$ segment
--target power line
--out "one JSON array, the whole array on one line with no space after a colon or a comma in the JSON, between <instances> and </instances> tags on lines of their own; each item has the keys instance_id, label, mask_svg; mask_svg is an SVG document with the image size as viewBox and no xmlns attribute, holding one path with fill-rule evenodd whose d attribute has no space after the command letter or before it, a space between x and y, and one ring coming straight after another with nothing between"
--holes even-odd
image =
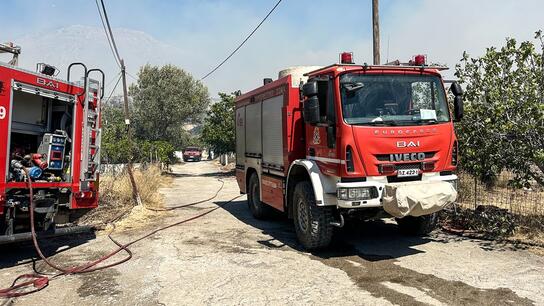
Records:
<instances>
[{"instance_id":1,"label":"power line","mask_svg":"<svg viewBox=\"0 0 544 306\"><path fill-rule=\"evenodd\" d=\"M111 50L115 60L116 64L120 67L120 63L117 57L113 46L111 42L110 36L108 34L102 11L99 4L98 0L95 0L103 28L104 29L110 50Z\"/></svg>"},{"instance_id":2,"label":"power line","mask_svg":"<svg viewBox=\"0 0 544 306\"><path fill-rule=\"evenodd\" d=\"M115 55L118 61L121 62L121 58L119 54L111 28L107 14L107 13L104 2L103 0L100 0L104 17L107 27L110 37L113 47Z\"/></svg>"},{"instance_id":3,"label":"power line","mask_svg":"<svg viewBox=\"0 0 544 306\"><path fill-rule=\"evenodd\" d=\"M137 78L131 74L127 72L125 73L135 81L138 82L138 78Z\"/></svg>"},{"instance_id":4,"label":"power line","mask_svg":"<svg viewBox=\"0 0 544 306\"><path fill-rule=\"evenodd\" d=\"M110 81L110 82L105 85L104 88L109 88L109 87L116 79L120 74L121 72L120 70Z\"/></svg>"},{"instance_id":5,"label":"power line","mask_svg":"<svg viewBox=\"0 0 544 306\"><path fill-rule=\"evenodd\" d=\"M118 78L116 83L109 95L105 103L106 104L108 104L110 100L113 95L113 94L120 82L122 77L123 76L119 75L119 78Z\"/></svg>"},{"instance_id":6,"label":"power line","mask_svg":"<svg viewBox=\"0 0 544 306\"><path fill-rule=\"evenodd\" d=\"M217 70L235 54L251 37L267 19L274 11L277 7L282 1L283 0L279 0L274 6L262 20L253 30L242 42L243 43L239 44L237 48L233 51L220 63L213 69L203 77L202 76L201 80L207 79L206 78Z\"/></svg>"}]
</instances>

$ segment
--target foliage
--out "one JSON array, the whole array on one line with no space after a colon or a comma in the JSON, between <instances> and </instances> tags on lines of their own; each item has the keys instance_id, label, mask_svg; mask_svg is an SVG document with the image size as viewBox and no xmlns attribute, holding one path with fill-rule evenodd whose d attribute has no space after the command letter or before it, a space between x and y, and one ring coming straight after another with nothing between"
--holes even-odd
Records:
<instances>
[{"instance_id":1,"label":"foliage","mask_svg":"<svg viewBox=\"0 0 544 306\"><path fill-rule=\"evenodd\" d=\"M129 144L126 132L126 126L124 122L124 113L121 107L108 106L103 108L102 113L103 118L102 123L102 160L108 163L126 163L132 153L133 162L154 161L163 162L170 165L174 160L174 146L168 142L164 141L151 141L134 138L133 141L134 148L130 150Z\"/></svg>"},{"instance_id":2,"label":"foliage","mask_svg":"<svg viewBox=\"0 0 544 306\"><path fill-rule=\"evenodd\" d=\"M109 163L125 163L132 157L132 162L155 161L160 161L168 164L174 162L174 151L189 145L199 145L200 139L191 133L198 132L198 125L189 131L188 127L200 122L210 102L207 89L202 83L183 70L172 65L167 65L161 67L146 65L140 69L138 81L130 87L130 92L133 102L131 109L131 117L133 136L133 148L130 148L126 132L122 103L113 103L103 106L102 160Z\"/></svg>"},{"instance_id":3,"label":"foliage","mask_svg":"<svg viewBox=\"0 0 544 306\"><path fill-rule=\"evenodd\" d=\"M137 160L142 161L151 161L162 162L168 164L175 162L174 152L175 150L173 145L168 142L164 141L154 141L138 140Z\"/></svg>"},{"instance_id":4,"label":"foliage","mask_svg":"<svg viewBox=\"0 0 544 306\"><path fill-rule=\"evenodd\" d=\"M130 86L130 94L134 100L134 123L136 138L152 141L166 141L177 147L184 146L184 142L189 138L188 132L184 129L185 124L201 122L202 116L208 106L210 101L207 89L201 82L196 80L187 72L173 65L166 65L161 67L146 65L140 69L137 83Z\"/></svg>"},{"instance_id":5,"label":"foliage","mask_svg":"<svg viewBox=\"0 0 544 306\"><path fill-rule=\"evenodd\" d=\"M235 150L235 127L234 122L235 99L234 95L219 93L221 99L222 100L212 105L207 117L205 119L201 137L203 142L209 145L211 149L213 149L216 154L222 154L232 152Z\"/></svg>"},{"instance_id":6,"label":"foliage","mask_svg":"<svg viewBox=\"0 0 544 306\"><path fill-rule=\"evenodd\" d=\"M479 177L490 186L500 172L506 169L515 173L515 183L523 184L532 178L543 185L544 157L544 78L544 54L538 53L536 45L528 41L517 44L514 39L508 38L505 45L499 49L490 46L482 57L472 58L465 52L461 61L456 67L456 75L466 88L465 96L465 117L458 127L463 169ZM544 46L540 30L535 36L540 42L540 49Z\"/></svg>"},{"instance_id":7,"label":"foliage","mask_svg":"<svg viewBox=\"0 0 544 306\"><path fill-rule=\"evenodd\" d=\"M123 163L127 162L131 152L126 132L126 126L124 122L124 114L122 109L118 107L108 106L102 108L102 150L101 159L108 163Z\"/></svg>"}]
</instances>

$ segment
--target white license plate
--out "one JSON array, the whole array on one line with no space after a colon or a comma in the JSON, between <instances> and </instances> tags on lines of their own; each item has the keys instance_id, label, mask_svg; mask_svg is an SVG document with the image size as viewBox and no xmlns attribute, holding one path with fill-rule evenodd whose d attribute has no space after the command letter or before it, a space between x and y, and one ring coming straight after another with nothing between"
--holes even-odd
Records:
<instances>
[{"instance_id":1,"label":"white license plate","mask_svg":"<svg viewBox=\"0 0 544 306\"><path fill-rule=\"evenodd\" d=\"M399 169L397 172L397 177L407 177L418 176L419 174L419 169Z\"/></svg>"}]
</instances>

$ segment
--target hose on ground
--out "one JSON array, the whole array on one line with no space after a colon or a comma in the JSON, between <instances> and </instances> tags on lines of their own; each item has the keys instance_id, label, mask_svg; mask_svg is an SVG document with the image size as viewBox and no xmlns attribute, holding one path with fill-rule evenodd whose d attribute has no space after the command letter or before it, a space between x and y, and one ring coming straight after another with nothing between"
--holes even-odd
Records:
<instances>
[{"instance_id":1,"label":"hose on ground","mask_svg":"<svg viewBox=\"0 0 544 306\"><path fill-rule=\"evenodd\" d=\"M95 260L85 264L69 268L63 268L53 263L45 257L39 245L36 235L34 219L34 212L33 189L31 179L26 172L27 184L29 189L30 205L29 213L30 211L31 232L33 244L39 257L50 267L60 272L50 277L39 273L25 274L21 275L15 279L10 287L4 289L0 289L0 297L5 298L9 298L18 297L34 293L44 289L49 285L49 281L64 275L87 273L101 270L113 267L121 264L131 259L134 254L127 248L134 244L167 229L180 225L205 216L235 200L242 196L240 195L220 204L216 207L194 216L156 229L130 242L123 244L114 239L112 236L115 226L107 236L118 248L107 254ZM224 181L219 179L222 184L214 196L204 200L163 209L164 210L172 210L190 206L210 201L217 197L224 185ZM101 266L96 266L109 259L122 251L126 251L127 257L113 263ZM163 211L160 209L150 209L152 210Z\"/></svg>"},{"instance_id":2,"label":"hose on ground","mask_svg":"<svg viewBox=\"0 0 544 306\"><path fill-rule=\"evenodd\" d=\"M170 211L195 205L208 202L216 198L218 195L222 190L224 186L224 181L218 177L218 181L221 182L221 185L213 196L209 197L209 198L194 202L180 205L176 206L172 206L164 208L160 208L144 207L149 210L154 211Z\"/></svg>"}]
</instances>

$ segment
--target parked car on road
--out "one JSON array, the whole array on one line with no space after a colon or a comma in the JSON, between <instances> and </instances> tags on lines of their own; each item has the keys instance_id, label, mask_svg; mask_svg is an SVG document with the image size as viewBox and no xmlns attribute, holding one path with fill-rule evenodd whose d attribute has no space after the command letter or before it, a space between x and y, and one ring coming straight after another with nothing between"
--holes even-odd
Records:
<instances>
[{"instance_id":1,"label":"parked car on road","mask_svg":"<svg viewBox=\"0 0 544 306\"><path fill-rule=\"evenodd\" d=\"M200 148L196 147L187 147L183 152L183 160L184 162L191 161L200 161L202 157L202 151Z\"/></svg>"}]
</instances>

